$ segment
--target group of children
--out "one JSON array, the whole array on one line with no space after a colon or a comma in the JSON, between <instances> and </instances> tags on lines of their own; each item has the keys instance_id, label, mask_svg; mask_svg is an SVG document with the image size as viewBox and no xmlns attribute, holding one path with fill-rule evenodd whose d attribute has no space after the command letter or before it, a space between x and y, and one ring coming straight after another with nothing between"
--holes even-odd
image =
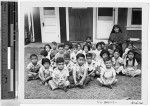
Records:
<instances>
[{"instance_id":1,"label":"group of children","mask_svg":"<svg viewBox=\"0 0 150 106\"><path fill-rule=\"evenodd\" d=\"M68 41L63 44L56 45L58 44L56 42L52 42L52 45L46 44L40 54L42 57L42 59L38 61L38 56L35 54L31 54L30 58L31 62L28 64L27 69L28 73L27 77L28 81L35 79L40 79L43 85L47 85L48 86L53 90L54 90L58 88L65 90L66 92L68 87L69 88L76 87L83 88L91 81L95 79L97 80L100 86L105 86L111 88L114 83L115 85L117 81L116 76L117 75L125 75L129 76L134 77L141 74L141 70L137 68L138 64L134 54L133 45L131 42L129 42L125 51L122 55L117 47L117 44L109 44L107 45L103 42L98 42L95 46L90 40L88 37L86 41L83 45L83 46L79 43L74 44L74 45L70 42Z\"/></svg>"}]
</instances>

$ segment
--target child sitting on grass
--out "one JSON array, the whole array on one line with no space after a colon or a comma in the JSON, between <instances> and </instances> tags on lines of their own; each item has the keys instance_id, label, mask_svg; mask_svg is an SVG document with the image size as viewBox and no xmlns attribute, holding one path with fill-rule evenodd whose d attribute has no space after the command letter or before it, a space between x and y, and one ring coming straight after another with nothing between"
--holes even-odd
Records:
<instances>
[{"instance_id":1,"label":"child sitting on grass","mask_svg":"<svg viewBox=\"0 0 150 106\"><path fill-rule=\"evenodd\" d=\"M91 80L93 80L95 76L96 72L97 70L98 72L97 68L97 64L96 61L92 60L92 53L87 53L86 56L86 61L87 73Z\"/></svg>"},{"instance_id":2,"label":"child sitting on grass","mask_svg":"<svg viewBox=\"0 0 150 106\"><path fill-rule=\"evenodd\" d=\"M77 62L74 67L73 71L73 75L74 83L76 87L84 88L84 87L87 83L87 81L88 83L90 79L87 77L87 68L85 62L85 55L81 53L79 53L79 55L78 53L76 57L77 61Z\"/></svg>"},{"instance_id":3,"label":"child sitting on grass","mask_svg":"<svg viewBox=\"0 0 150 106\"><path fill-rule=\"evenodd\" d=\"M48 84L49 79L50 80L52 76L51 77L52 73L52 68L50 67L50 63L51 64L49 59L47 58L43 58L42 61L42 66L39 71L39 77L41 80L43 85L47 86Z\"/></svg>"},{"instance_id":4,"label":"child sitting on grass","mask_svg":"<svg viewBox=\"0 0 150 106\"><path fill-rule=\"evenodd\" d=\"M99 82L101 86L105 86L111 89L112 89L112 85L116 83L117 82L115 69L112 67L112 61L110 57L107 57L104 61L104 62L106 66L106 68L102 68L101 66L101 73L100 78L97 78L97 79Z\"/></svg>"},{"instance_id":5,"label":"child sitting on grass","mask_svg":"<svg viewBox=\"0 0 150 106\"><path fill-rule=\"evenodd\" d=\"M68 80L69 73L68 69L64 66L64 61L63 57L58 57L56 60L56 67L53 71L52 76L52 80L49 81L49 84L52 90L54 90L58 88L63 89L66 93L67 89L67 88L70 84Z\"/></svg>"},{"instance_id":6,"label":"child sitting on grass","mask_svg":"<svg viewBox=\"0 0 150 106\"><path fill-rule=\"evenodd\" d=\"M114 57L112 58L114 69L115 69L117 74L122 73L124 69L123 66L123 60L120 56L120 52L117 48L114 52Z\"/></svg>"},{"instance_id":7,"label":"child sitting on grass","mask_svg":"<svg viewBox=\"0 0 150 106\"><path fill-rule=\"evenodd\" d=\"M50 59L51 50L51 46L48 44L47 43L44 47L44 51L45 49L48 53L48 56L47 54L46 58Z\"/></svg>"},{"instance_id":8,"label":"child sitting on grass","mask_svg":"<svg viewBox=\"0 0 150 106\"><path fill-rule=\"evenodd\" d=\"M122 58L125 59L129 50L133 50L133 43L132 42L128 42L127 45L127 49L126 47L124 54L123 52Z\"/></svg>"},{"instance_id":9,"label":"child sitting on grass","mask_svg":"<svg viewBox=\"0 0 150 106\"><path fill-rule=\"evenodd\" d=\"M70 54L69 53L65 53L64 56L64 60L65 66L68 70L69 71L69 75L68 79L70 83L71 86L74 85L73 76L73 72L74 64L71 60L70 58Z\"/></svg>"},{"instance_id":10,"label":"child sitting on grass","mask_svg":"<svg viewBox=\"0 0 150 106\"><path fill-rule=\"evenodd\" d=\"M33 80L38 78L38 73L41 66L38 62L38 56L35 54L31 54L30 59L31 61L28 65L26 69L28 73L27 76L27 78L28 76L27 81Z\"/></svg>"},{"instance_id":11,"label":"child sitting on grass","mask_svg":"<svg viewBox=\"0 0 150 106\"><path fill-rule=\"evenodd\" d=\"M138 64L135 58L134 51L133 50L129 50L127 54L127 56L124 60L124 69L123 74L134 77L141 74L141 70L139 69L137 69Z\"/></svg>"}]
</instances>

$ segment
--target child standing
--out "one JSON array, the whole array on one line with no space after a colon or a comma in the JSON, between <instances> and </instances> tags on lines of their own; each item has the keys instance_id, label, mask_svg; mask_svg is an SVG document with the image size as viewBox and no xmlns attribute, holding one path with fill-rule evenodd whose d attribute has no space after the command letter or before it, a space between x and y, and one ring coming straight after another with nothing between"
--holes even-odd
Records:
<instances>
[{"instance_id":1,"label":"child standing","mask_svg":"<svg viewBox=\"0 0 150 106\"><path fill-rule=\"evenodd\" d=\"M48 53L48 56L47 54L46 58L50 59L51 50L51 46L48 44L47 43L44 47L44 51L45 49Z\"/></svg>"},{"instance_id":2,"label":"child standing","mask_svg":"<svg viewBox=\"0 0 150 106\"><path fill-rule=\"evenodd\" d=\"M97 79L99 82L102 87L103 85L110 88L111 89L112 89L112 85L116 83L117 81L116 77L116 73L113 67L112 66L112 61L110 57L109 57L104 60L106 67L107 68L101 68L101 74L100 78L97 78Z\"/></svg>"},{"instance_id":3,"label":"child standing","mask_svg":"<svg viewBox=\"0 0 150 106\"><path fill-rule=\"evenodd\" d=\"M63 89L66 93L67 89L67 88L70 84L68 80L69 72L67 68L65 67L64 66L64 61L63 57L59 57L56 59L56 63L57 67L53 70L52 76L52 80L49 81L49 84L52 90L54 90L58 88Z\"/></svg>"},{"instance_id":4,"label":"child standing","mask_svg":"<svg viewBox=\"0 0 150 106\"><path fill-rule=\"evenodd\" d=\"M121 72L122 73L124 69L123 66L123 60L120 56L120 53L118 49L117 48L114 52L114 57L112 58L114 69L115 69L117 74L119 74Z\"/></svg>"},{"instance_id":5,"label":"child standing","mask_svg":"<svg viewBox=\"0 0 150 106\"><path fill-rule=\"evenodd\" d=\"M47 85L48 85L48 81L51 79L52 75L52 68L50 67L50 63L51 64L49 59L47 58L43 58L42 61L42 66L39 71L39 78L41 79L42 83L42 84Z\"/></svg>"},{"instance_id":6,"label":"child standing","mask_svg":"<svg viewBox=\"0 0 150 106\"><path fill-rule=\"evenodd\" d=\"M28 65L26 69L28 73L27 78L28 76L27 81L29 81L35 79L39 78L38 77L38 73L41 66L38 62L38 56L35 54L31 54L30 59L31 61Z\"/></svg>"},{"instance_id":7,"label":"child standing","mask_svg":"<svg viewBox=\"0 0 150 106\"><path fill-rule=\"evenodd\" d=\"M134 77L135 76L140 75L141 74L141 70L139 69L137 69L138 64L134 56L134 51L133 50L129 50L127 54L126 60L125 58L124 61L124 69L123 74Z\"/></svg>"},{"instance_id":8,"label":"child standing","mask_svg":"<svg viewBox=\"0 0 150 106\"><path fill-rule=\"evenodd\" d=\"M88 81L89 83L89 78L87 78L87 68L85 64L85 55L81 53L79 53L79 55L78 53L76 57L77 61L77 62L74 67L73 72L73 77L75 86L82 88L84 88L84 87L87 83Z\"/></svg>"}]
</instances>

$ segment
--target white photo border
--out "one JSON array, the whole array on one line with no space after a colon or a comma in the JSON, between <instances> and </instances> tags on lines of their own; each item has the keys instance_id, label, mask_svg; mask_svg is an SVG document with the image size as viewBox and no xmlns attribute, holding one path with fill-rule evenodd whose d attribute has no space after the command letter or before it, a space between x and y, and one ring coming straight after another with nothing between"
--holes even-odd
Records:
<instances>
[{"instance_id":1,"label":"white photo border","mask_svg":"<svg viewBox=\"0 0 150 106\"><path fill-rule=\"evenodd\" d=\"M33 2L31 1L26 1L18 2L19 4L18 9L19 17L18 15L19 33L19 56L18 54L19 62L19 83L18 94L19 102L22 103L41 103L46 104L44 103L57 104L61 104L59 103L65 104L63 103L70 104L74 103L76 104L80 103L81 104L147 104L148 102L148 57L148 23L149 7L148 3L141 3L137 2L131 3L112 2L106 2L108 3L102 2L73 2L70 0L70 2L53 2L44 0L44 2L43 2L39 0ZM142 8L142 75L141 82L142 92L141 100L109 100L83 99L40 99L25 99L24 90L24 54L25 56L24 47L24 12L27 7L46 7L44 6L61 7L138 7Z\"/></svg>"}]
</instances>

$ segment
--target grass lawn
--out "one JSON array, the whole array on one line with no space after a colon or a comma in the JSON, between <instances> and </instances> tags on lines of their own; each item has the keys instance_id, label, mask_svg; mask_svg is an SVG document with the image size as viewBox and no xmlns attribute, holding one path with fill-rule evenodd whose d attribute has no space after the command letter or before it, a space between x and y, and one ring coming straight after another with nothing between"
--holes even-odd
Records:
<instances>
[{"instance_id":1,"label":"grass lawn","mask_svg":"<svg viewBox=\"0 0 150 106\"><path fill-rule=\"evenodd\" d=\"M41 84L40 80L38 80L26 81L26 77L27 73L25 71L25 98L28 99L92 99L109 100L113 99L114 100L120 100L126 98L130 98L133 100L140 100L141 98L141 77L137 77L133 78L124 76L117 76L118 82L114 87L113 85L113 89L105 88L107 87L102 87L98 86L98 84L96 80L93 81L89 83L90 84L83 89L75 88L70 89L66 92L62 91L64 90L59 90L51 91L49 87ZM34 53L38 55L40 54L41 47L31 47L27 46L29 47L25 47L25 68L30 61L29 58L30 54Z\"/></svg>"}]
</instances>

